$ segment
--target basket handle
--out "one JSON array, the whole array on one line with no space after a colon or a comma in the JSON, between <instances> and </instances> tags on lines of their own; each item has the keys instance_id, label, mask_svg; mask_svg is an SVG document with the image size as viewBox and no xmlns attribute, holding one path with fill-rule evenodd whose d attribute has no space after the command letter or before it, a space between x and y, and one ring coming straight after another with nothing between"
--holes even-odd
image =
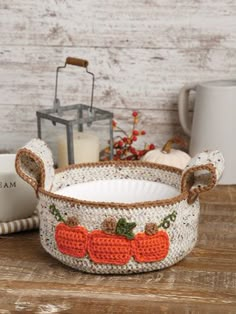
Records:
<instances>
[{"instance_id":1,"label":"basket handle","mask_svg":"<svg viewBox=\"0 0 236 314\"><path fill-rule=\"evenodd\" d=\"M67 57L66 60L66 62L64 63L77 66L84 67L86 68L88 66L89 62L87 60L73 57Z\"/></svg>"},{"instance_id":2,"label":"basket handle","mask_svg":"<svg viewBox=\"0 0 236 314\"><path fill-rule=\"evenodd\" d=\"M45 142L39 139L33 139L26 144L23 148L19 149L16 155L15 165L16 171L20 177L32 186L36 190L36 195L40 186L46 190L50 190L53 182L55 171L54 171L52 154Z\"/></svg>"},{"instance_id":3,"label":"basket handle","mask_svg":"<svg viewBox=\"0 0 236 314\"><path fill-rule=\"evenodd\" d=\"M216 185L222 174L224 169L224 160L223 156L220 151L214 150L216 151L206 151L199 154L192 158L184 170L183 170L181 182L181 188L182 192L188 192L188 204L192 204L196 199L200 193L207 191L211 189Z\"/></svg>"}]
</instances>

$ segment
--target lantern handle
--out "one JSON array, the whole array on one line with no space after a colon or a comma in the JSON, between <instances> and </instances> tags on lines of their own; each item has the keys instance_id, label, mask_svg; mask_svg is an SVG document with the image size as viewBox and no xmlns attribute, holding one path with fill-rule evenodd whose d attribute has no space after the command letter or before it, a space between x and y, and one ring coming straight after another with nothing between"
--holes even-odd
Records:
<instances>
[{"instance_id":1,"label":"lantern handle","mask_svg":"<svg viewBox=\"0 0 236 314\"><path fill-rule=\"evenodd\" d=\"M65 64L76 65L74 66L84 67L86 68L88 66L89 62L87 60L73 57L67 57L66 60Z\"/></svg>"},{"instance_id":2,"label":"lantern handle","mask_svg":"<svg viewBox=\"0 0 236 314\"><path fill-rule=\"evenodd\" d=\"M83 67L85 68L87 73L92 76L92 86L91 95L90 108L90 112L92 112L93 105L94 89L95 81L95 77L94 73L90 72L87 68L89 63L87 60L73 57L67 57L65 62L64 66L61 66L57 67L56 74L55 92L54 101L54 112L60 113L60 101L58 97L57 98L58 84L58 75L60 70L64 68L66 68L67 64L76 66Z\"/></svg>"},{"instance_id":3,"label":"lantern handle","mask_svg":"<svg viewBox=\"0 0 236 314\"><path fill-rule=\"evenodd\" d=\"M48 147L44 141L35 138L26 144L23 148L19 149L16 155L15 165L16 171L21 178L32 186L35 190L37 194L39 188L42 188L50 192L54 178L55 172L53 165L53 159L51 151Z\"/></svg>"}]
</instances>

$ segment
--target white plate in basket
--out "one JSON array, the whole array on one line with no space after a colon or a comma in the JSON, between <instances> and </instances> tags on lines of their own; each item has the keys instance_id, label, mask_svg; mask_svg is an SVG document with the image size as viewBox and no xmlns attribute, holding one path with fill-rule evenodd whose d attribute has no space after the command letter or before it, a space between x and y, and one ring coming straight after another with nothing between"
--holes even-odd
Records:
<instances>
[{"instance_id":1,"label":"white plate in basket","mask_svg":"<svg viewBox=\"0 0 236 314\"><path fill-rule=\"evenodd\" d=\"M100 180L81 183L60 189L56 193L63 196L71 197L82 200L94 202L104 202L127 203L132 203L161 200L174 197L180 194L180 191L173 187L159 182L155 182L142 180L124 179L115 179L113 180Z\"/></svg>"}]
</instances>

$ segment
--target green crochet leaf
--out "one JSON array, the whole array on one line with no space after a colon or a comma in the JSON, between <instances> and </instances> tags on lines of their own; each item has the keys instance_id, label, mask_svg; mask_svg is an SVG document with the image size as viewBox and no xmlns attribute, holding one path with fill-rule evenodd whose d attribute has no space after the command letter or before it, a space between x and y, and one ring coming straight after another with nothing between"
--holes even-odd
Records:
<instances>
[{"instance_id":1,"label":"green crochet leaf","mask_svg":"<svg viewBox=\"0 0 236 314\"><path fill-rule=\"evenodd\" d=\"M125 236L127 239L131 240L133 239L135 235L134 236L133 230L136 226L136 222L135 224L134 222L128 223L125 218L120 218L117 223L116 230L116 234L119 235Z\"/></svg>"}]
</instances>

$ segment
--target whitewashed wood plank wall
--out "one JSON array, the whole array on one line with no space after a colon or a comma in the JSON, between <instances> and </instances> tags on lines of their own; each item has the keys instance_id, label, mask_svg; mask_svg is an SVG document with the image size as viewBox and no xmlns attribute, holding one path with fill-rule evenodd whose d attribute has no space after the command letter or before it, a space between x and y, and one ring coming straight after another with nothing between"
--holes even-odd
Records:
<instances>
[{"instance_id":1,"label":"whitewashed wood plank wall","mask_svg":"<svg viewBox=\"0 0 236 314\"><path fill-rule=\"evenodd\" d=\"M123 0L9 0L0 0L0 149L14 150L36 135L36 109L52 106L55 80L55 70L58 65L62 65L67 55L89 59L90 69L96 74L95 105L114 112L115 116L122 126L128 129L131 121L127 118L133 110L139 110L142 114L141 124L148 132L146 139L160 145L175 132L182 132L179 123L177 109L177 94L183 84L194 81L236 77L236 0L144 0L131 1ZM79 101L85 103L89 102L90 85L81 71L71 67L70 71L64 75L60 85L60 94L63 104L71 104Z\"/></svg>"}]
</instances>

